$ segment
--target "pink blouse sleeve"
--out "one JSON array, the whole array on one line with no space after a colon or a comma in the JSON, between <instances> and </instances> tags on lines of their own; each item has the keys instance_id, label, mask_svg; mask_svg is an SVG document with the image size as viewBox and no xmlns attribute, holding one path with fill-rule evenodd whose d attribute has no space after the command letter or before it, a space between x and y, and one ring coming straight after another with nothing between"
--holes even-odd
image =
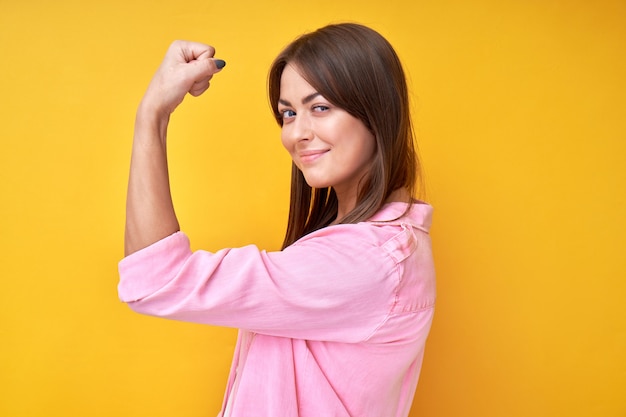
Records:
<instances>
[{"instance_id":1,"label":"pink blouse sleeve","mask_svg":"<svg viewBox=\"0 0 626 417\"><path fill-rule=\"evenodd\" d=\"M180 231L124 259L119 263L120 281L118 290L121 299L137 312L179 320L240 328L260 333L303 339L354 342L365 341L386 320L393 308L402 276L404 256L393 256L396 252L354 233L354 225L331 227L312 234L281 252L264 252L253 246L223 250L213 253L202 251L191 252L187 236ZM411 257L414 247L403 250Z\"/></svg>"}]
</instances>

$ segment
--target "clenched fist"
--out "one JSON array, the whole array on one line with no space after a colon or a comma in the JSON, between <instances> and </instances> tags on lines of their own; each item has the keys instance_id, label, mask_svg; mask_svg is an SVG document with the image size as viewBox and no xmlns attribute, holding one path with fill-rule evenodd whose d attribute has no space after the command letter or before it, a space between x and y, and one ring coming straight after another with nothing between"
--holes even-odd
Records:
<instances>
[{"instance_id":1,"label":"clenched fist","mask_svg":"<svg viewBox=\"0 0 626 417\"><path fill-rule=\"evenodd\" d=\"M182 101L187 93L198 97L207 90L213 75L221 70L225 64L224 60L214 59L215 49L211 46L199 43L186 41L175 41L170 46L161 64L152 79L142 101L143 108L158 117L169 116Z\"/></svg>"}]
</instances>

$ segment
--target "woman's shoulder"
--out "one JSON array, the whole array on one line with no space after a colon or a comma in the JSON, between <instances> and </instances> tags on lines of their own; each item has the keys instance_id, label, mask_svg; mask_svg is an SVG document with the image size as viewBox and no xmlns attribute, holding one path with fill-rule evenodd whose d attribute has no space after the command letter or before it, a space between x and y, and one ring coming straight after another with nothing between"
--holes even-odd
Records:
<instances>
[{"instance_id":1,"label":"woman's shoulder","mask_svg":"<svg viewBox=\"0 0 626 417\"><path fill-rule=\"evenodd\" d=\"M416 238L416 229L427 235L430 228L432 212L432 206L417 201L412 204L400 202L392 202L386 204L373 216L368 220L354 224L340 224L325 227L306 235L294 243L293 247L318 247L326 249L337 248L343 252L360 251L365 251L369 248L387 249L382 252L389 250L392 241L401 246L407 245Z\"/></svg>"}]
</instances>

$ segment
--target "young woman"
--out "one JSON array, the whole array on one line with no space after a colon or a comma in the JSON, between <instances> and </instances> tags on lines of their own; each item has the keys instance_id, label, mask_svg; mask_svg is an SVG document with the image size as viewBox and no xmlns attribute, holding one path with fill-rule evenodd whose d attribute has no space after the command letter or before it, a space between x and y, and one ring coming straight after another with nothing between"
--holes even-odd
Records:
<instances>
[{"instance_id":1,"label":"young woman","mask_svg":"<svg viewBox=\"0 0 626 417\"><path fill-rule=\"evenodd\" d=\"M357 24L330 25L296 39L275 60L269 74L269 96L277 122L282 126L281 141L293 159L290 215L282 251L266 253L253 246L211 252L191 250L186 235L180 232L170 195L166 154L166 131L170 114L187 94L202 94L225 63L214 58L213 47L183 41L172 44L140 104L137 115L128 194L125 248L127 257L120 262L119 296L136 312L181 320L240 328L239 336L221 416L408 416L413 399L435 304L435 280L429 235L432 207L412 199L420 170L413 144L406 80L398 58L389 43L375 31Z\"/></svg>"}]
</instances>

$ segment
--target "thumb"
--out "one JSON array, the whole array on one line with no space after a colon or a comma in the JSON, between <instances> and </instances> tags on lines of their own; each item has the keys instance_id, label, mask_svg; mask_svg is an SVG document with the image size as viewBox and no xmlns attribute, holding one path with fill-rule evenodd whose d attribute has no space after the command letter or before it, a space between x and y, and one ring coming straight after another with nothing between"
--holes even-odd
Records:
<instances>
[{"instance_id":1,"label":"thumb","mask_svg":"<svg viewBox=\"0 0 626 417\"><path fill-rule=\"evenodd\" d=\"M194 78L194 82L188 92L193 96L198 96L205 92L209 88L210 82L214 74L220 71L226 64L224 60L210 58L212 59L198 60L194 65L198 68L193 68L200 73Z\"/></svg>"},{"instance_id":2,"label":"thumb","mask_svg":"<svg viewBox=\"0 0 626 417\"><path fill-rule=\"evenodd\" d=\"M194 69L194 73L196 80L200 80L204 78L209 77L218 72L226 65L225 61L221 59L217 59L210 57L207 55L203 55L187 63Z\"/></svg>"}]
</instances>

